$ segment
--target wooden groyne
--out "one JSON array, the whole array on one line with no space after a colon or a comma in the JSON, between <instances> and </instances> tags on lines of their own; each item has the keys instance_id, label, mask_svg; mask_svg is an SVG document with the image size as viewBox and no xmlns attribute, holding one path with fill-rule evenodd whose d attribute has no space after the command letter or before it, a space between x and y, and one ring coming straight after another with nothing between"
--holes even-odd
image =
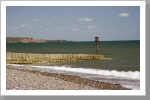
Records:
<instances>
[{"instance_id":1,"label":"wooden groyne","mask_svg":"<svg viewBox=\"0 0 150 100\"><path fill-rule=\"evenodd\" d=\"M85 60L101 60L105 59L103 55L99 55L85 54L38 54L22 53L11 53L7 52L6 55L6 63L13 64L30 64L41 63L56 62L73 62Z\"/></svg>"}]
</instances>

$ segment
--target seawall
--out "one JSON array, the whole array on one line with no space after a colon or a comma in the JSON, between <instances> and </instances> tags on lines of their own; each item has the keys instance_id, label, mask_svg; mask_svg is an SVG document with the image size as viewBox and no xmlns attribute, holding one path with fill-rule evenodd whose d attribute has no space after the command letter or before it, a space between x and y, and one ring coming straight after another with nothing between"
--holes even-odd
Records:
<instances>
[{"instance_id":1,"label":"seawall","mask_svg":"<svg viewBox=\"0 0 150 100\"><path fill-rule=\"evenodd\" d=\"M40 63L55 62L72 62L86 60L101 60L105 59L103 55L99 55L85 54L38 54L22 53L11 53L7 52L6 55L6 63L13 64L33 64Z\"/></svg>"}]
</instances>

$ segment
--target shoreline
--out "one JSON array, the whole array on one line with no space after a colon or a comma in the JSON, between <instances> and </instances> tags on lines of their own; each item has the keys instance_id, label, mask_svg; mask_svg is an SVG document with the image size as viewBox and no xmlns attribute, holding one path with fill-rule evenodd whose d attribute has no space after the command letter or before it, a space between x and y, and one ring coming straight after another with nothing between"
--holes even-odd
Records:
<instances>
[{"instance_id":1,"label":"shoreline","mask_svg":"<svg viewBox=\"0 0 150 100\"><path fill-rule=\"evenodd\" d=\"M9 65L6 65L7 75L7 82L6 87L7 85L7 90L12 90L13 88L11 87L13 83L17 87L19 87L14 89L17 90L36 90L132 90L124 87L123 87L119 84L115 84L103 82L96 81L79 77L80 76L68 75L55 73L43 72L36 70L32 70L20 69L9 67ZM31 87L25 86L29 83ZM37 86L34 84L38 84L39 86L39 87ZM53 79L51 80L47 80L51 78ZM11 72L16 72L12 74L11 73ZM19 73L23 73L19 75L18 76ZM28 83L27 84L23 84L24 81L24 83ZM51 84L53 84L49 86L49 83ZM61 84L57 85L59 84L57 83L63 83ZM24 75L25 76L20 76L20 75ZM17 76L18 77L14 76L15 75L17 75ZM57 87L61 87L62 88L58 88ZM18 78L17 79L17 80L14 79ZM44 79L44 80L41 79L45 78ZM22 81L20 80L23 80L23 83ZM39 75L38 77L36 76ZM58 82L55 81L57 80ZM53 86L55 87L54 89ZM23 87L25 88L20 88ZM36 87L35 89L35 85ZM48 85L45 85L46 84Z\"/></svg>"}]
</instances>

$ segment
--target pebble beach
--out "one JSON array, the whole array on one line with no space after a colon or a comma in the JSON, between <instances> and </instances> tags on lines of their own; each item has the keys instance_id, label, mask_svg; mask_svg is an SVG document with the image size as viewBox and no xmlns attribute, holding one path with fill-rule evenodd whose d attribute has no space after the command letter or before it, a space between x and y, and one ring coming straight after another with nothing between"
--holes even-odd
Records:
<instances>
[{"instance_id":1,"label":"pebble beach","mask_svg":"<svg viewBox=\"0 0 150 100\"><path fill-rule=\"evenodd\" d=\"M7 65L6 70L6 90L130 90L130 89L123 87L119 84L115 84L103 82L96 81L83 78L78 77L80 76L68 75L54 73L42 72L34 70L28 70L13 68L9 67L9 65Z\"/></svg>"}]
</instances>

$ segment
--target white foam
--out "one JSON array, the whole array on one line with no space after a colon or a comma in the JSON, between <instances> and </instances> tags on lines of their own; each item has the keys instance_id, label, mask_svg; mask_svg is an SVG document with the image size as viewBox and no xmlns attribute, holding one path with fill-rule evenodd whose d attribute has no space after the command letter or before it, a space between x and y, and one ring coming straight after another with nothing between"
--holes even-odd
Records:
<instances>
[{"instance_id":1,"label":"white foam","mask_svg":"<svg viewBox=\"0 0 150 100\"><path fill-rule=\"evenodd\" d=\"M129 72L122 71L110 70L112 71L108 70L95 69L83 68L73 68L62 66L63 67L53 66L32 66L30 67L43 68L50 69L64 71L75 72L89 74L101 75L105 76L109 76L113 77L111 76L121 78L126 78L140 80L140 72L138 71L132 72L134 71L127 71Z\"/></svg>"},{"instance_id":2,"label":"white foam","mask_svg":"<svg viewBox=\"0 0 150 100\"><path fill-rule=\"evenodd\" d=\"M94 69L86 68L74 68L63 66L28 66L29 67L43 69L49 70L47 69L56 70L63 71L74 72L88 74L100 75L110 77L127 78L130 79L140 80L140 72L138 71L133 71L135 72L131 71L126 72L124 71L109 70ZM19 66L17 67L21 66L19 67L23 66L27 66L28 65L20 65L10 64L13 66Z\"/></svg>"},{"instance_id":3,"label":"white foam","mask_svg":"<svg viewBox=\"0 0 150 100\"><path fill-rule=\"evenodd\" d=\"M129 88L133 90L140 90L140 86L138 85L123 85L123 87Z\"/></svg>"}]
</instances>

